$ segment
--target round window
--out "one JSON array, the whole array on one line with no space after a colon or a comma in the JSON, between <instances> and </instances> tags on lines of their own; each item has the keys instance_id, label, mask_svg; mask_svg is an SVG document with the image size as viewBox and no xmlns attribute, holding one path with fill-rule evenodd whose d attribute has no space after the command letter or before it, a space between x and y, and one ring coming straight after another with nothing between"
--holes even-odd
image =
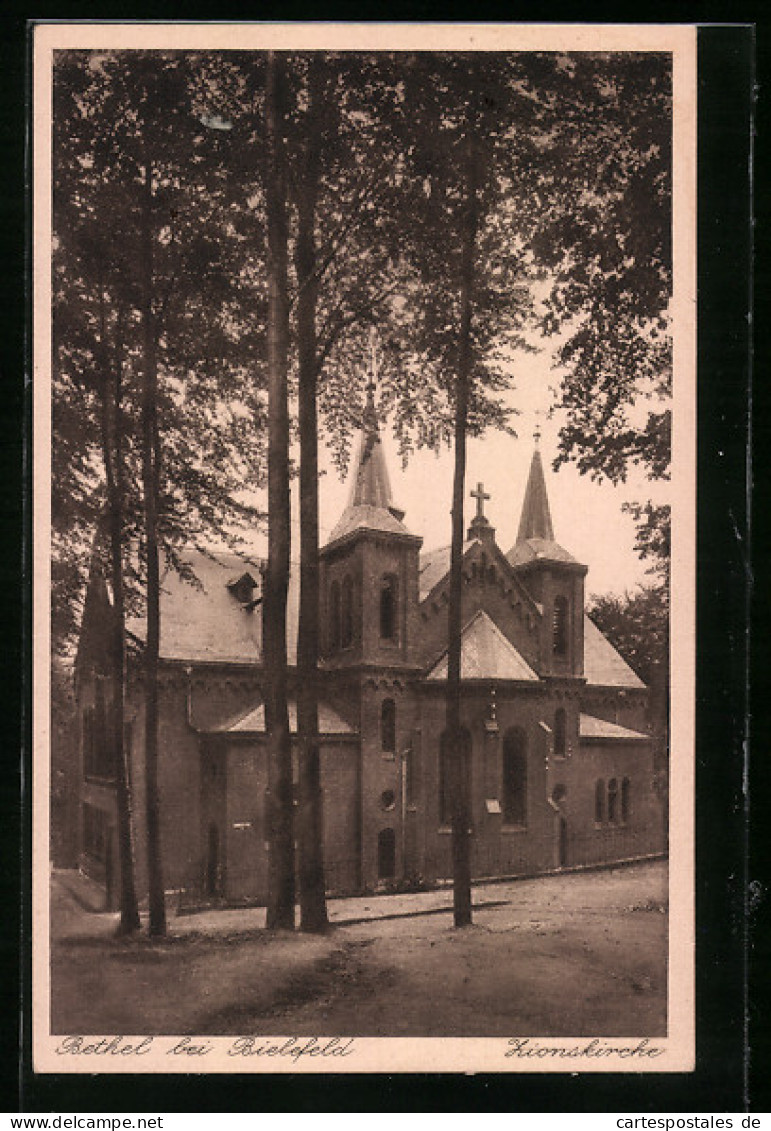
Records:
<instances>
[{"instance_id":1,"label":"round window","mask_svg":"<svg viewBox=\"0 0 771 1131\"><path fill-rule=\"evenodd\" d=\"M381 806L384 810L390 810L394 808L395 804L395 795L394 791L389 789L382 792L380 800Z\"/></svg>"}]
</instances>

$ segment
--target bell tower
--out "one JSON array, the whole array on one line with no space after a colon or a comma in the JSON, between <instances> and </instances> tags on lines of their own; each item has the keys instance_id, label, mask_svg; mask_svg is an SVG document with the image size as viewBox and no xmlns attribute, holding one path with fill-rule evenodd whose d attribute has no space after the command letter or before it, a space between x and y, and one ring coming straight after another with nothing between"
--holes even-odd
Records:
<instances>
[{"instance_id":1,"label":"bell tower","mask_svg":"<svg viewBox=\"0 0 771 1131\"><path fill-rule=\"evenodd\" d=\"M574 559L555 539L539 445L540 435L536 432L535 445L525 492L516 543L506 555L525 587L542 609L541 629L539 646L540 658L539 673L544 676L582 677L584 670L583 620L584 616L584 583L587 567Z\"/></svg>"},{"instance_id":2,"label":"bell tower","mask_svg":"<svg viewBox=\"0 0 771 1131\"><path fill-rule=\"evenodd\" d=\"M418 601L418 553L423 540L409 532L403 522L404 514L392 501L390 483L378 426L373 365L367 385L365 409L348 504L320 553L324 658L328 667L359 665L409 666L413 658L413 623Z\"/></svg>"}]
</instances>

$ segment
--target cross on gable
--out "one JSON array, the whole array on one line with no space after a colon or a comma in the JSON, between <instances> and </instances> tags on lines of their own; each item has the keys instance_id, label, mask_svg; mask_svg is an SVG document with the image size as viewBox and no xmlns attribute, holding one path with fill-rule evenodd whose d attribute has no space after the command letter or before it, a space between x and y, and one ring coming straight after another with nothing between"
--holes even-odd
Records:
<instances>
[{"instance_id":1,"label":"cross on gable","mask_svg":"<svg viewBox=\"0 0 771 1131\"><path fill-rule=\"evenodd\" d=\"M491 497L489 493L485 493L483 485L480 481L476 489L470 492L470 496L476 499L477 505L476 517L482 519L484 518L484 501L489 500Z\"/></svg>"}]
</instances>

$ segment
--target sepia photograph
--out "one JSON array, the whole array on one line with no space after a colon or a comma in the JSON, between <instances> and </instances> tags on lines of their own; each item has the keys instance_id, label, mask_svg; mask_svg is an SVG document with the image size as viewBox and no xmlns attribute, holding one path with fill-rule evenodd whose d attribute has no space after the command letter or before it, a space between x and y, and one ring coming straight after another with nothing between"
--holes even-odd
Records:
<instances>
[{"instance_id":1,"label":"sepia photograph","mask_svg":"<svg viewBox=\"0 0 771 1131\"><path fill-rule=\"evenodd\" d=\"M695 512L695 29L675 26L399 25L86 25L38 25L35 31L34 1020L36 1072L661 1072L693 1069L693 767Z\"/></svg>"}]
</instances>

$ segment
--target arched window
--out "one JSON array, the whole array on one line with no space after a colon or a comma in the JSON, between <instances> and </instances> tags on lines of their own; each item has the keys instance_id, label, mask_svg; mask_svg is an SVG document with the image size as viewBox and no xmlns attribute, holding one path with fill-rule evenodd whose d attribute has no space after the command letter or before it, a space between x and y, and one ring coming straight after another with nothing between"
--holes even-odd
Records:
<instances>
[{"instance_id":1,"label":"arched window","mask_svg":"<svg viewBox=\"0 0 771 1131\"><path fill-rule=\"evenodd\" d=\"M448 732L444 731L440 738L439 784L439 818L441 826L451 825L453 810L453 787L455 779L452 762L452 752ZM469 731L465 727L460 730L460 747L461 771L465 779L466 796L469 804L469 818L471 814L471 771L472 743Z\"/></svg>"},{"instance_id":2,"label":"arched window","mask_svg":"<svg viewBox=\"0 0 771 1131\"><path fill-rule=\"evenodd\" d=\"M631 786L630 779L626 777L622 780L621 791L621 822L627 823L631 813Z\"/></svg>"},{"instance_id":3,"label":"arched window","mask_svg":"<svg viewBox=\"0 0 771 1131\"><path fill-rule=\"evenodd\" d=\"M525 733L519 727L506 732L503 744L503 770L502 809L504 824L525 825L527 821L527 741Z\"/></svg>"},{"instance_id":4,"label":"arched window","mask_svg":"<svg viewBox=\"0 0 771 1131\"><path fill-rule=\"evenodd\" d=\"M609 823L616 823L618 816L617 808L618 798L618 781L614 778L608 782L607 797L607 818Z\"/></svg>"},{"instance_id":5,"label":"arched window","mask_svg":"<svg viewBox=\"0 0 771 1131\"><path fill-rule=\"evenodd\" d=\"M354 588L353 581L350 575L346 575L342 584L341 642L343 648L350 647L353 642L354 626Z\"/></svg>"},{"instance_id":6,"label":"arched window","mask_svg":"<svg viewBox=\"0 0 771 1131\"><path fill-rule=\"evenodd\" d=\"M395 849L395 833L393 828L387 828L381 830L378 836L378 875L380 880L392 879L395 875L396 868Z\"/></svg>"},{"instance_id":7,"label":"arched window","mask_svg":"<svg viewBox=\"0 0 771 1131\"><path fill-rule=\"evenodd\" d=\"M566 712L564 708L558 708L555 713L554 726L554 757L562 759L566 757L567 749L567 735Z\"/></svg>"},{"instance_id":8,"label":"arched window","mask_svg":"<svg viewBox=\"0 0 771 1131\"><path fill-rule=\"evenodd\" d=\"M341 639L341 594L339 582L336 580L331 583L330 591L329 612L329 638L331 650L336 650L340 647Z\"/></svg>"},{"instance_id":9,"label":"arched window","mask_svg":"<svg viewBox=\"0 0 771 1131\"><path fill-rule=\"evenodd\" d=\"M396 746L396 709L394 699L388 698L383 700L381 707L381 722L380 726L381 734L381 748L383 753L395 754Z\"/></svg>"},{"instance_id":10,"label":"arched window","mask_svg":"<svg viewBox=\"0 0 771 1131\"><path fill-rule=\"evenodd\" d=\"M566 656L568 652L568 631L569 609L568 597L559 594L554 600L553 617L553 651L556 656Z\"/></svg>"},{"instance_id":11,"label":"arched window","mask_svg":"<svg viewBox=\"0 0 771 1131\"><path fill-rule=\"evenodd\" d=\"M605 783L603 779L598 779L595 788L595 822L601 825L604 821L605 813Z\"/></svg>"},{"instance_id":12,"label":"arched window","mask_svg":"<svg viewBox=\"0 0 771 1131\"><path fill-rule=\"evenodd\" d=\"M396 578L392 575L387 575L382 578L380 593L380 638L388 640L395 640L397 635L397 585Z\"/></svg>"}]
</instances>

